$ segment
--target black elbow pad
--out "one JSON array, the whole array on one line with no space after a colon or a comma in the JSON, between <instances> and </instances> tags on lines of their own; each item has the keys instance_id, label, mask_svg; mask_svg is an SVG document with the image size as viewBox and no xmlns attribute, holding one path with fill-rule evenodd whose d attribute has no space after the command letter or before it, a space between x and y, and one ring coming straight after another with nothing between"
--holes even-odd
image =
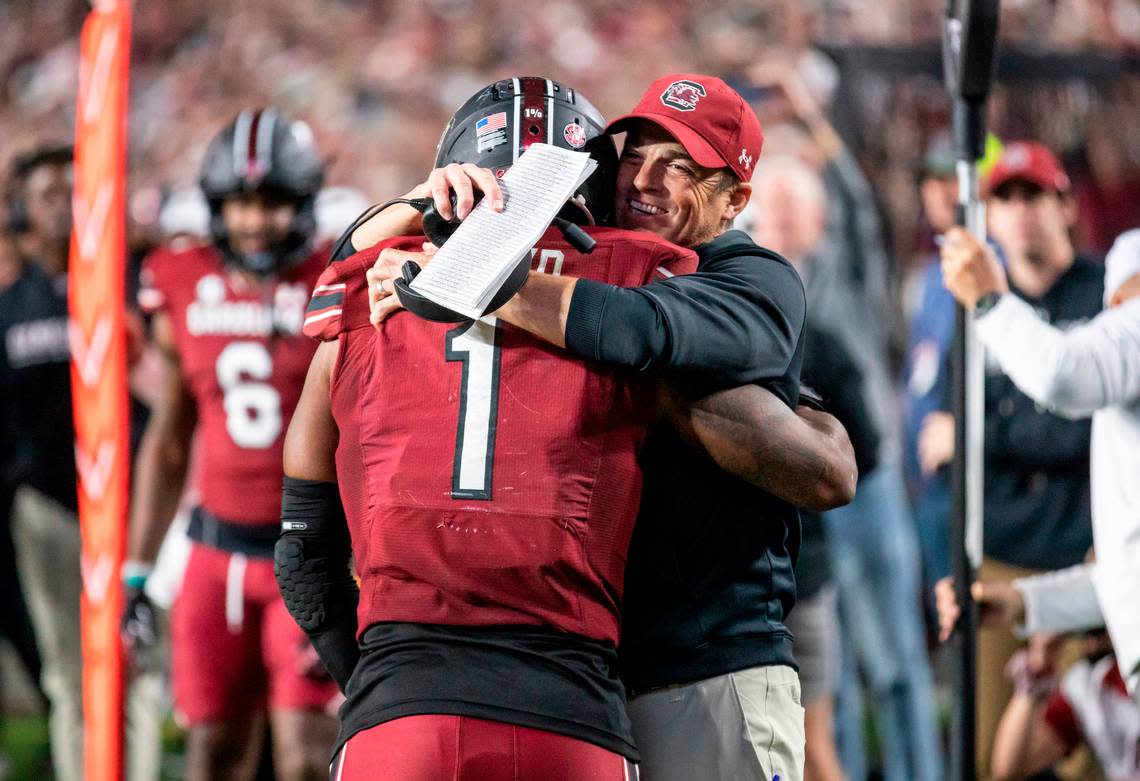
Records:
<instances>
[{"instance_id":1,"label":"black elbow pad","mask_svg":"<svg viewBox=\"0 0 1140 781\"><path fill-rule=\"evenodd\" d=\"M274 566L276 579L288 611L302 629L308 634L320 631L325 627L330 610L327 602L336 586L332 577L330 563L327 558L306 551L306 543L302 538L283 535L276 543L274 553Z\"/></svg>"},{"instance_id":2,"label":"black elbow pad","mask_svg":"<svg viewBox=\"0 0 1140 781\"><path fill-rule=\"evenodd\" d=\"M349 612L355 613L359 593L349 571L351 544L336 484L299 480L285 477L282 505L282 533L275 546L274 565L276 579L288 611L306 633L321 632L333 620Z\"/></svg>"},{"instance_id":3,"label":"black elbow pad","mask_svg":"<svg viewBox=\"0 0 1140 781\"><path fill-rule=\"evenodd\" d=\"M274 563L275 577L289 613L311 640L326 668L343 691L359 657L359 650L355 637L357 625L356 612L359 599L359 591L349 569L351 541L336 484L301 480L285 477L283 489L282 512L282 533L275 546Z\"/></svg>"}]
</instances>

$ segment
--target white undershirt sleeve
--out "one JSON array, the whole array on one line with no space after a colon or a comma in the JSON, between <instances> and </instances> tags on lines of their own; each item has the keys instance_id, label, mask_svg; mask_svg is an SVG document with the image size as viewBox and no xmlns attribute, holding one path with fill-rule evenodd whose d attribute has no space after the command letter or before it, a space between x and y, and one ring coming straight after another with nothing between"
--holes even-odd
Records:
<instances>
[{"instance_id":1,"label":"white undershirt sleeve","mask_svg":"<svg viewBox=\"0 0 1140 781\"><path fill-rule=\"evenodd\" d=\"M1014 585L1022 595L1025 603L1026 622L1021 631L1028 635L1043 632L1064 632L1077 631L1103 626L1104 620L1094 587L1091 564L1085 564L1043 574L1015 580Z\"/></svg>"}]
</instances>

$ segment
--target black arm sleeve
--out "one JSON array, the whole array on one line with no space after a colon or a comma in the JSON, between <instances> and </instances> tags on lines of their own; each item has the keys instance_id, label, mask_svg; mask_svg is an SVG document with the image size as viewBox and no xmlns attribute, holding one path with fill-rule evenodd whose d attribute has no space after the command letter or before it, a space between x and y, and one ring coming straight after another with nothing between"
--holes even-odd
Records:
<instances>
[{"instance_id":1,"label":"black arm sleeve","mask_svg":"<svg viewBox=\"0 0 1140 781\"><path fill-rule=\"evenodd\" d=\"M697 372L713 377L726 387L775 379L785 375L796 352L807 311L803 284L789 263L773 253L756 248L751 254L735 254L705 263L697 273L654 282L638 288L623 288L588 280L578 280L571 302L566 329L567 348L586 358L638 369Z\"/></svg>"},{"instance_id":2,"label":"black arm sleeve","mask_svg":"<svg viewBox=\"0 0 1140 781\"><path fill-rule=\"evenodd\" d=\"M282 532L275 547L275 576L288 611L308 636L327 670L343 692L359 659L359 648L356 638L359 591L349 569L351 545L343 509L336 484L284 478L282 506Z\"/></svg>"}]
</instances>

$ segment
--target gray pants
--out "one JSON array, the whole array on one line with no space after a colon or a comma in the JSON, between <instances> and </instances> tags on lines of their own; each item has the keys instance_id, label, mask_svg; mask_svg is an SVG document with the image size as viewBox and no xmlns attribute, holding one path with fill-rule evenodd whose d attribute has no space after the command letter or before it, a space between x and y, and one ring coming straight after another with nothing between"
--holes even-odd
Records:
<instances>
[{"instance_id":1,"label":"gray pants","mask_svg":"<svg viewBox=\"0 0 1140 781\"><path fill-rule=\"evenodd\" d=\"M41 684L50 702L50 733L52 757L57 781L83 781L83 756L82 655L79 611L82 582L80 566L80 532L74 513L33 488L22 486L15 493L12 522L19 574L42 658ZM126 757L127 779L131 781L157 781L161 756L161 728L166 709L162 678L159 674L138 675L131 684L126 703L128 749Z\"/></svg>"},{"instance_id":2,"label":"gray pants","mask_svg":"<svg viewBox=\"0 0 1140 781\"><path fill-rule=\"evenodd\" d=\"M628 708L634 736L641 754L640 777L644 781L802 781L804 758L804 721L798 676L791 667L765 665L689 684L650 691L629 701Z\"/></svg>"}]
</instances>

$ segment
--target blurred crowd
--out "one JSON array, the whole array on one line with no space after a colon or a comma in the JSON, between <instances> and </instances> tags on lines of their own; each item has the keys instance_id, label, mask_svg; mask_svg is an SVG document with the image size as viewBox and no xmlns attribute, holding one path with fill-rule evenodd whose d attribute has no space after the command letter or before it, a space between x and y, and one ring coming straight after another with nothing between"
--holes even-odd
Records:
<instances>
[{"instance_id":1,"label":"blurred crowd","mask_svg":"<svg viewBox=\"0 0 1140 781\"><path fill-rule=\"evenodd\" d=\"M140 229L154 225L163 189L193 184L207 128L218 127L250 103L268 103L309 122L332 161L330 180L360 188L371 196L404 191L420 180L433 155L436 131L464 97L489 80L519 73L539 74L573 83L608 115L630 106L665 63L677 70L742 76L760 58L796 64L824 89L842 89L840 128L869 172L889 227L885 238L902 253L920 241L919 218L910 190L924 150L948 118L937 71L920 77L908 61L899 74L873 58L840 69L830 60L807 56L815 45L838 49L908 47L929 52L940 41L941 0L870 2L866 0L740 0L713 5L688 1L548 2L538 14L522 0L430 0L421 3L285 0L239 2L173 0L135 3L131 135L132 218ZM993 127L1001 137L1036 136L1077 165L1076 178L1090 200L1110 205L1140 161L1137 75L1107 74L1095 82L1084 78L1098 69L1078 63L1055 66L1038 81L1019 80L995 95ZM68 137L77 77L77 34L86 0L13 0L0 6L0 138ZM1132 0L1023 1L1003 3L1002 31L1005 47L1028 53L1124 58L1140 53L1140 10ZM1110 231L1088 225L1086 240L1105 252ZM21 149L18 143L0 145L0 169Z\"/></svg>"},{"instance_id":2,"label":"blurred crowd","mask_svg":"<svg viewBox=\"0 0 1140 781\"><path fill-rule=\"evenodd\" d=\"M723 74L755 105L766 132L752 208L739 225L794 262L805 280L814 326L851 356L872 431L855 503L805 523L819 546L798 575L825 609L823 621L842 619L836 649L810 649L837 660L815 683L836 709L834 755L811 755L813 721L809 721L809 765L816 779L865 778L874 760L865 753L863 697L873 711L881 744L877 762L890 780L943 778L935 682L926 652L933 620L932 584L948 572L946 463L950 460L946 362L953 308L941 281L935 240L952 225L956 194L947 97L938 76L941 1L761 0L722 3L579 0L546 4L540 14L519 0L430 0L418 4L356 0L168 0L136 3L131 93L129 219L137 250L181 234L205 234L204 211L184 189L195 184L205 144L218 127L249 105L268 104L309 123L329 160L328 182L348 188L332 197L326 233L335 236L365 204L401 193L422 181L433 160L436 134L459 103L485 82L515 74L543 74L576 86L608 116L624 110L664 69ZM1100 259L1119 235L1140 224L1140 7L1132 0L1024 0L1003 3L1002 44L1014 58L992 101L990 128L999 139L1034 139L1056 159L1027 167L1000 204L1033 200L1014 185L1026 181L1059 200L1028 222L991 224L992 238L1016 285L1056 322L1088 320L1101 309ZM986 538L987 577L1006 578L1079 563L1091 544L1088 490L1088 424L1049 419L1009 382L991 378L989 418L1005 421L1007 464L988 476L993 514L1027 521ZM11 0L0 8L0 172L31 147L70 140L77 75L77 33L87 2ZM1005 666L1018 647L1008 632L985 650L990 738L1018 681L1005 682ZM1041 239L1063 269L1036 291L1016 269ZM1063 171L1064 186L1041 185L1052 166ZM1008 426L1023 415L1030 427L1010 435Z\"/></svg>"}]
</instances>

